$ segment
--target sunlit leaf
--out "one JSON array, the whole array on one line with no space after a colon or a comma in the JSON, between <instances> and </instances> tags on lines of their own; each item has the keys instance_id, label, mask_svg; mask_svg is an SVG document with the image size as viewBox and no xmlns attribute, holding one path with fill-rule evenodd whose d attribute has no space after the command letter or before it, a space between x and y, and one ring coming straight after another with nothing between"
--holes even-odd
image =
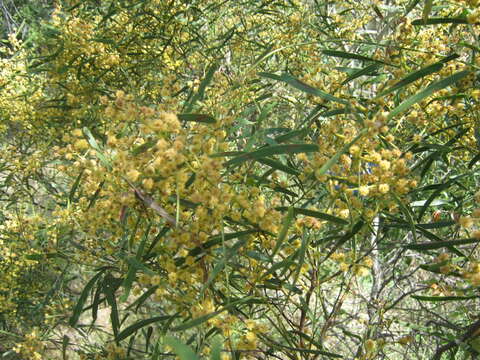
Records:
<instances>
[{"instance_id":1,"label":"sunlit leaf","mask_svg":"<svg viewBox=\"0 0 480 360\"><path fill-rule=\"evenodd\" d=\"M388 121L407 110L412 106L417 103L429 96L438 91L454 84L467 76L471 73L469 70L465 70L456 73L448 77L433 83L418 93L410 97L405 100L398 106L391 111L388 116Z\"/></svg>"},{"instance_id":2,"label":"sunlit leaf","mask_svg":"<svg viewBox=\"0 0 480 360\"><path fill-rule=\"evenodd\" d=\"M286 83L301 91L305 92L305 93L319 97L325 100L340 103L346 105L350 103L345 100L324 92L309 85L304 83L301 81L287 74L279 75L272 74L268 73L259 73L259 76L266 78L268 78Z\"/></svg>"},{"instance_id":3,"label":"sunlit leaf","mask_svg":"<svg viewBox=\"0 0 480 360\"><path fill-rule=\"evenodd\" d=\"M267 146L249 153L245 153L228 161L223 165L227 166L234 165L238 165L244 162L252 160L257 160L268 156L284 154L288 154L305 153L314 152L318 151L318 145L312 144L283 144L279 145Z\"/></svg>"},{"instance_id":4,"label":"sunlit leaf","mask_svg":"<svg viewBox=\"0 0 480 360\"><path fill-rule=\"evenodd\" d=\"M165 339L165 344L170 346L178 357L182 360L201 360L191 348L172 336L166 336Z\"/></svg>"}]
</instances>

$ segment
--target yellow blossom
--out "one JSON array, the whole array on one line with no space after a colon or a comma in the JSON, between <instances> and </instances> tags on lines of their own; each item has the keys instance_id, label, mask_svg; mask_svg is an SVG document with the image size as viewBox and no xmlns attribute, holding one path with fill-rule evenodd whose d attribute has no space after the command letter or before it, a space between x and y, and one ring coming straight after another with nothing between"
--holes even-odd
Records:
<instances>
[{"instance_id":1,"label":"yellow blossom","mask_svg":"<svg viewBox=\"0 0 480 360\"><path fill-rule=\"evenodd\" d=\"M133 182L134 182L138 179L141 174L140 172L134 169L132 169L128 171L126 175L129 180Z\"/></svg>"},{"instance_id":2,"label":"yellow blossom","mask_svg":"<svg viewBox=\"0 0 480 360\"><path fill-rule=\"evenodd\" d=\"M75 141L74 146L77 150L85 150L89 148L89 143L84 139L79 139Z\"/></svg>"},{"instance_id":3,"label":"yellow blossom","mask_svg":"<svg viewBox=\"0 0 480 360\"><path fill-rule=\"evenodd\" d=\"M390 189L388 184L381 184L378 186L378 190L381 194L385 194L389 192L389 188Z\"/></svg>"},{"instance_id":4,"label":"yellow blossom","mask_svg":"<svg viewBox=\"0 0 480 360\"><path fill-rule=\"evenodd\" d=\"M360 195L363 196L367 196L369 194L370 190L369 191L369 186L363 185L365 186L360 186L358 190Z\"/></svg>"},{"instance_id":5,"label":"yellow blossom","mask_svg":"<svg viewBox=\"0 0 480 360\"><path fill-rule=\"evenodd\" d=\"M465 216L461 216L458 220L459 225L464 228L470 228L472 225L473 227L473 219L470 217Z\"/></svg>"}]
</instances>

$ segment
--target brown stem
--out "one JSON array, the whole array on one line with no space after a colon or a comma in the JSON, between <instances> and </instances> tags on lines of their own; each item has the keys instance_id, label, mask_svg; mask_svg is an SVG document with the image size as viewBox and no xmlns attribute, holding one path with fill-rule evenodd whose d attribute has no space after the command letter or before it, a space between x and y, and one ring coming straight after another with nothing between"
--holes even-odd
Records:
<instances>
[{"instance_id":1,"label":"brown stem","mask_svg":"<svg viewBox=\"0 0 480 360\"><path fill-rule=\"evenodd\" d=\"M470 325L467 329L465 333L458 339L451 341L448 343L438 348L432 359L433 360L440 360L443 353L455 347L459 346L460 343L464 342L471 337L475 335L480 329L480 320L477 320L477 321Z\"/></svg>"},{"instance_id":2,"label":"brown stem","mask_svg":"<svg viewBox=\"0 0 480 360\"><path fill-rule=\"evenodd\" d=\"M311 277L310 286L308 292L306 293L305 300L305 304L306 306L302 308L301 313L300 320L298 328L300 333L303 333L305 325L308 306L312 295L314 290L317 285L317 275L315 271L311 271ZM304 348L305 344L304 343L303 337L300 337L300 348Z\"/></svg>"}]
</instances>

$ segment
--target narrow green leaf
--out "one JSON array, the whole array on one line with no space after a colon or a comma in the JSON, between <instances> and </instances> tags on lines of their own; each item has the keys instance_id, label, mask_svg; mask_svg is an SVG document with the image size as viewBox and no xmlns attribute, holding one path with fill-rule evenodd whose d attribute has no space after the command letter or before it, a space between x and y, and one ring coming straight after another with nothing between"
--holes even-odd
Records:
<instances>
[{"instance_id":1,"label":"narrow green leaf","mask_svg":"<svg viewBox=\"0 0 480 360\"><path fill-rule=\"evenodd\" d=\"M453 221L451 222L444 222L444 224L436 227L436 223L428 224L415 224L414 226L416 231L417 231L426 238L433 241L438 242L443 242L444 240L440 237L426 229L433 229L447 226L455 224ZM411 224L404 220L396 219L397 223L393 224L387 224L386 227L395 227L400 228L411 229ZM466 257L463 253L454 247L446 247L452 252L461 257Z\"/></svg>"},{"instance_id":2,"label":"narrow green leaf","mask_svg":"<svg viewBox=\"0 0 480 360\"><path fill-rule=\"evenodd\" d=\"M405 217L407 222L409 225L414 242L418 241L417 240L415 222L413 217L413 213L409 205L405 205L401 200L395 193L391 193L391 195L395 201L398 205Z\"/></svg>"},{"instance_id":3,"label":"narrow green leaf","mask_svg":"<svg viewBox=\"0 0 480 360\"><path fill-rule=\"evenodd\" d=\"M86 136L89 143L91 147L100 152L101 150L98 144L90 131L87 127L83 127L83 132Z\"/></svg>"},{"instance_id":4,"label":"narrow green leaf","mask_svg":"<svg viewBox=\"0 0 480 360\"><path fill-rule=\"evenodd\" d=\"M425 19L416 19L412 21L412 25L418 26L427 25L448 24L468 24L468 22L466 18L456 17L458 18L430 18L425 21L423 20Z\"/></svg>"},{"instance_id":5,"label":"narrow green leaf","mask_svg":"<svg viewBox=\"0 0 480 360\"><path fill-rule=\"evenodd\" d=\"M127 307L124 309L127 311L134 307L136 307L135 311L137 311L142 304L152 295L153 295L158 288L158 286L155 286L151 287L146 291L132 303Z\"/></svg>"},{"instance_id":6,"label":"narrow green leaf","mask_svg":"<svg viewBox=\"0 0 480 360\"><path fill-rule=\"evenodd\" d=\"M295 193L280 186L274 186L272 189L273 191L285 194L286 195L290 196L294 198L296 198L298 195Z\"/></svg>"},{"instance_id":7,"label":"narrow green leaf","mask_svg":"<svg viewBox=\"0 0 480 360\"><path fill-rule=\"evenodd\" d=\"M345 108L341 108L343 109L335 109L327 111L324 112L320 114L320 116L325 118L335 116L337 115L348 114L352 113L351 109Z\"/></svg>"},{"instance_id":8,"label":"narrow green leaf","mask_svg":"<svg viewBox=\"0 0 480 360\"><path fill-rule=\"evenodd\" d=\"M118 332L120 327L120 323L119 319L118 308L116 299L115 292L117 288L115 285L113 280L116 280L112 276L108 275L104 279L103 288L103 292L105 293L107 301L110 307L110 318L113 331L115 339L118 335Z\"/></svg>"},{"instance_id":9,"label":"narrow green leaf","mask_svg":"<svg viewBox=\"0 0 480 360\"><path fill-rule=\"evenodd\" d=\"M323 165L316 173L317 176L320 176L326 173L333 165L337 163L340 158L344 153L348 152L349 148L363 136L367 131L367 129L363 129L352 141L347 144L338 152Z\"/></svg>"},{"instance_id":10,"label":"narrow green leaf","mask_svg":"<svg viewBox=\"0 0 480 360\"><path fill-rule=\"evenodd\" d=\"M432 188L432 190L435 190L429 197L425 202L420 211L418 217L418 221L420 221L426 212L429 206L434 202L437 197L441 196L444 191L456 184L459 177L453 177L449 179L444 179L442 183L438 184L438 188Z\"/></svg>"},{"instance_id":11,"label":"narrow green leaf","mask_svg":"<svg viewBox=\"0 0 480 360\"><path fill-rule=\"evenodd\" d=\"M285 270L282 272L283 274L294 264L295 264L294 260L292 260L294 256L293 255L295 254L293 254L287 258L286 259L272 265L265 273L262 277L263 278L271 274L273 274L278 270Z\"/></svg>"},{"instance_id":12,"label":"narrow green leaf","mask_svg":"<svg viewBox=\"0 0 480 360\"><path fill-rule=\"evenodd\" d=\"M226 305L221 309L212 313L193 319L171 329L171 331L183 331L199 325L205 322L223 312L243 303L247 303L253 299L252 295L238 300L230 303Z\"/></svg>"},{"instance_id":13,"label":"narrow green leaf","mask_svg":"<svg viewBox=\"0 0 480 360\"><path fill-rule=\"evenodd\" d=\"M463 42L462 42L458 43L458 44L466 47L476 51L479 52L480 52L480 47L474 45L469 43Z\"/></svg>"},{"instance_id":14,"label":"narrow green leaf","mask_svg":"<svg viewBox=\"0 0 480 360\"><path fill-rule=\"evenodd\" d=\"M63 360L67 360L68 359L67 354L67 348L69 344L69 340L70 340L68 336L66 335L64 335L62 341L62 358Z\"/></svg>"},{"instance_id":15,"label":"narrow green leaf","mask_svg":"<svg viewBox=\"0 0 480 360\"><path fill-rule=\"evenodd\" d=\"M430 14L431 10L432 10L433 0L425 0L424 9L423 8L422 18L424 23L426 23Z\"/></svg>"},{"instance_id":16,"label":"narrow green leaf","mask_svg":"<svg viewBox=\"0 0 480 360\"><path fill-rule=\"evenodd\" d=\"M285 134L277 136L274 140L278 143L286 142L287 141L293 138L298 137L302 137L308 134L309 130L310 129L302 129L298 130L294 130Z\"/></svg>"},{"instance_id":17,"label":"narrow green leaf","mask_svg":"<svg viewBox=\"0 0 480 360\"><path fill-rule=\"evenodd\" d=\"M361 55L356 54L342 51L326 49L322 50L322 53L328 56L336 57L341 58L357 60L365 61L378 62L376 63L387 64L385 62Z\"/></svg>"},{"instance_id":18,"label":"narrow green leaf","mask_svg":"<svg viewBox=\"0 0 480 360\"><path fill-rule=\"evenodd\" d=\"M425 229L437 229L445 227L450 227L456 224L456 222L452 220L444 220L446 221L441 221L429 223L423 223L414 225ZM409 226L408 224L404 223L390 223L384 225L385 227L400 228L408 228ZM412 207L414 203L410 203Z\"/></svg>"},{"instance_id":19,"label":"narrow green leaf","mask_svg":"<svg viewBox=\"0 0 480 360\"><path fill-rule=\"evenodd\" d=\"M145 231L141 241L137 249L136 256L135 256L137 260L140 260L142 256L145 249L145 246L148 239L148 236L152 227L152 223L149 223Z\"/></svg>"},{"instance_id":20,"label":"narrow green leaf","mask_svg":"<svg viewBox=\"0 0 480 360\"><path fill-rule=\"evenodd\" d=\"M338 240L334 246L330 251L325 258L325 260L329 259L332 254L345 243L350 239L354 237L363 227L364 226L364 222L363 220L359 220L358 222L353 225L352 229L345 234Z\"/></svg>"},{"instance_id":21,"label":"narrow green leaf","mask_svg":"<svg viewBox=\"0 0 480 360\"><path fill-rule=\"evenodd\" d=\"M198 90L198 92L199 100L203 100L205 96L205 92L206 88L211 82L215 73L221 64L217 62L214 62L209 68L206 75L204 79L200 84Z\"/></svg>"},{"instance_id":22,"label":"narrow green leaf","mask_svg":"<svg viewBox=\"0 0 480 360\"><path fill-rule=\"evenodd\" d=\"M480 296L476 295L468 296L428 296L412 295L411 297L414 299L421 301L435 302L454 301L460 301L476 299L480 297Z\"/></svg>"},{"instance_id":23,"label":"narrow green leaf","mask_svg":"<svg viewBox=\"0 0 480 360\"><path fill-rule=\"evenodd\" d=\"M293 175L299 175L300 173L299 171L293 168L283 164L279 161L274 160L267 158L260 158L256 160L261 163L271 167L276 170L277 170Z\"/></svg>"},{"instance_id":24,"label":"narrow green leaf","mask_svg":"<svg viewBox=\"0 0 480 360\"><path fill-rule=\"evenodd\" d=\"M204 98L205 94L205 90L212 80L214 75L218 68L220 64L218 62L214 62L208 69L204 79L201 82L199 86L198 91L192 98L187 105L185 111L187 113L189 113L197 101L202 101Z\"/></svg>"},{"instance_id":25,"label":"narrow green leaf","mask_svg":"<svg viewBox=\"0 0 480 360\"><path fill-rule=\"evenodd\" d=\"M219 260L212 270L207 280L203 285L199 293L199 296L202 297L205 291L224 268L230 258L236 255L238 250L246 243L246 239L240 240L232 246L221 260Z\"/></svg>"},{"instance_id":26,"label":"narrow green leaf","mask_svg":"<svg viewBox=\"0 0 480 360\"><path fill-rule=\"evenodd\" d=\"M80 183L81 178L84 172L84 170L82 170L77 177L70 191L69 196L69 202L73 202L74 200L74 196L78 187Z\"/></svg>"},{"instance_id":27,"label":"narrow green leaf","mask_svg":"<svg viewBox=\"0 0 480 360\"><path fill-rule=\"evenodd\" d=\"M270 262L270 257L269 257L266 255L257 251L251 250L249 250L244 254L248 257L256 260L260 262Z\"/></svg>"},{"instance_id":28,"label":"narrow green leaf","mask_svg":"<svg viewBox=\"0 0 480 360\"><path fill-rule=\"evenodd\" d=\"M406 76L391 87L381 92L376 98L381 97L392 92L397 90L410 84L417 80L436 72L440 71L443 67L445 63L449 61L459 57L457 54L453 54L438 62L411 73Z\"/></svg>"},{"instance_id":29,"label":"narrow green leaf","mask_svg":"<svg viewBox=\"0 0 480 360\"><path fill-rule=\"evenodd\" d=\"M293 276L293 281L291 285L293 287L295 287L301 272L301 269L305 262L306 252L308 247L309 241L308 235L307 235L305 231L302 235L302 240L300 248L298 251L298 256L297 254L298 259L297 266L295 272ZM286 303L288 303L288 300L290 296L290 294L288 294Z\"/></svg>"},{"instance_id":30,"label":"narrow green leaf","mask_svg":"<svg viewBox=\"0 0 480 360\"><path fill-rule=\"evenodd\" d=\"M122 286L125 290L123 295L119 298L121 302L125 302L128 298L132 284L135 279L137 270L135 266L130 266L128 270L127 274L122 284Z\"/></svg>"},{"instance_id":31,"label":"narrow green leaf","mask_svg":"<svg viewBox=\"0 0 480 360\"><path fill-rule=\"evenodd\" d=\"M303 153L314 152L318 151L318 145L312 144L282 144L280 145L267 146L259 149L252 152L246 153L236 157L224 163L225 166L233 165L237 165L250 160L257 160L261 158L274 155L285 154L290 154Z\"/></svg>"},{"instance_id":32,"label":"narrow green leaf","mask_svg":"<svg viewBox=\"0 0 480 360\"><path fill-rule=\"evenodd\" d=\"M82 291L82 292L73 311L73 313L69 321L70 326L74 327L76 325L81 314L85 303L87 299L88 295L96 282L97 282L102 275L103 273L106 269L102 269L88 282Z\"/></svg>"},{"instance_id":33,"label":"narrow green leaf","mask_svg":"<svg viewBox=\"0 0 480 360\"><path fill-rule=\"evenodd\" d=\"M291 293L295 293L295 294L299 295L303 294L303 292L300 288L288 283L285 281L278 285L290 291L289 292L288 297L286 303L288 303L289 296L291 296Z\"/></svg>"},{"instance_id":34,"label":"narrow green leaf","mask_svg":"<svg viewBox=\"0 0 480 360\"><path fill-rule=\"evenodd\" d=\"M284 207L277 207L276 210L281 211L290 211L290 209L293 209L293 212L295 216L300 214L301 215L309 216L312 217L331 222L343 225L347 225L349 222L341 218L328 214L319 212L319 211L312 210L301 208L296 207L292 208Z\"/></svg>"},{"instance_id":35,"label":"narrow green leaf","mask_svg":"<svg viewBox=\"0 0 480 360\"><path fill-rule=\"evenodd\" d=\"M225 152L216 153L209 155L211 158L228 157L232 156L236 156L246 153L243 151L229 151Z\"/></svg>"},{"instance_id":36,"label":"narrow green leaf","mask_svg":"<svg viewBox=\"0 0 480 360\"><path fill-rule=\"evenodd\" d=\"M468 166L469 169L471 169L475 164L476 163L480 160L480 151L479 153L475 155L469 163Z\"/></svg>"},{"instance_id":37,"label":"narrow green leaf","mask_svg":"<svg viewBox=\"0 0 480 360\"><path fill-rule=\"evenodd\" d=\"M156 145L157 142L153 140L149 141L148 141L136 147L132 150L132 155L136 156L145 152L149 149Z\"/></svg>"},{"instance_id":38,"label":"narrow green leaf","mask_svg":"<svg viewBox=\"0 0 480 360\"><path fill-rule=\"evenodd\" d=\"M421 269L426 271L435 273L440 274L442 273L441 268L446 265L449 264L450 261L449 260L445 260L437 263L429 264L423 264L419 266Z\"/></svg>"},{"instance_id":39,"label":"narrow green leaf","mask_svg":"<svg viewBox=\"0 0 480 360\"><path fill-rule=\"evenodd\" d=\"M346 73L346 74L351 75L363 69L361 68L351 67L347 67L341 66L339 67L335 67L335 70Z\"/></svg>"},{"instance_id":40,"label":"narrow green leaf","mask_svg":"<svg viewBox=\"0 0 480 360\"><path fill-rule=\"evenodd\" d=\"M278 236L275 247L274 248L271 256L273 260L274 257L281 247L286 238L289 229L295 216L293 207L289 207L288 210L287 214L283 221L282 228Z\"/></svg>"},{"instance_id":41,"label":"narrow green leaf","mask_svg":"<svg viewBox=\"0 0 480 360\"><path fill-rule=\"evenodd\" d=\"M301 91L325 99L323 100L331 101L347 105L350 103L345 100L324 92L309 85L304 83L297 79L287 74L279 75L268 73L259 73L258 75L265 78L268 78L286 83Z\"/></svg>"},{"instance_id":42,"label":"narrow green leaf","mask_svg":"<svg viewBox=\"0 0 480 360\"><path fill-rule=\"evenodd\" d=\"M316 350L310 349L298 348L292 347L277 343L272 343L272 347L278 348L282 348L301 353L309 354L322 355L329 357L336 358L344 358L341 355L322 350Z\"/></svg>"},{"instance_id":43,"label":"narrow green leaf","mask_svg":"<svg viewBox=\"0 0 480 360\"><path fill-rule=\"evenodd\" d=\"M116 340L118 342L123 340L136 332L140 329L153 323L164 321L165 321L171 318L171 316L169 315L164 315L162 316L158 316L147 319L142 320L135 323L129 326L123 330L117 335Z\"/></svg>"},{"instance_id":44,"label":"narrow green leaf","mask_svg":"<svg viewBox=\"0 0 480 360\"><path fill-rule=\"evenodd\" d=\"M404 248L412 250L424 251L425 250L433 250L441 248L462 245L478 243L479 241L478 239L470 238L471 239L466 239L454 240L439 242L422 243L416 244L411 244L403 246Z\"/></svg>"},{"instance_id":45,"label":"narrow green leaf","mask_svg":"<svg viewBox=\"0 0 480 360\"><path fill-rule=\"evenodd\" d=\"M398 106L392 110L388 116L388 120L390 120L397 115L409 109L413 105L417 103L436 92L449 86L457 82L472 73L468 70L463 70L465 71L458 72L450 76L439 81L433 83L418 93L410 97L404 101Z\"/></svg>"},{"instance_id":46,"label":"narrow green leaf","mask_svg":"<svg viewBox=\"0 0 480 360\"><path fill-rule=\"evenodd\" d=\"M353 73L345 79L342 83L342 85L344 85L353 80L365 75L371 75L378 70L381 65L376 63L367 66Z\"/></svg>"},{"instance_id":47,"label":"narrow green leaf","mask_svg":"<svg viewBox=\"0 0 480 360\"><path fill-rule=\"evenodd\" d=\"M409 4L407 4L405 14L404 12L404 16L407 16L417 5L420 1L421 0L411 0Z\"/></svg>"},{"instance_id":48,"label":"narrow green leaf","mask_svg":"<svg viewBox=\"0 0 480 360\"><path fill-rule=\"evenodd\" d=\"M151 338L153 334L153 326L149 326L146 331L146 334L144 330L143 333L145 340L144 339L145 347L145 351L148 351L149 347L150 349L150 344ZM135 338L136 337L132 337L129 342L129 351L131 350L134 344ZM129 355L128 350L127 352L127 358Z\"/></svg>"},{"instance_id":49,"label":"narrow green leaf","mask_svg":"<svg viewBox=\"0 0 480 360\"><path fill-rule=\"evenodd\" d=\"M87 210L89 210L95 203L99 196L105 182L105 180L103 180L99 185L92 197L90 199L89 205L87 206Z\"/></svg>"},{"instance_id":50,"label":"narrow green leaf","mask_svg":"<svg viewBox=\"0 0 480 360\"><path fill-rule=\"evenodd\" d=\"M444 240L435 234L427 230L423 227L418 224L415 224L415 229L428 239L433 241L440 242L444 241ZM463 256L462 254L458 254L459 256Z\"/></svg>"},{"instance_id":51,"label":"narrow green leaf","mask_svg":"<svg viewBox=\"0 0 480 360\"><path fill-rule=\"evenodd\" d=\"M216 340L217 341L214 341L211 349L210 360L221 360L221 356L222 344L220 341Z\"/></svg>"},{"instance_id":52,"label":"narrow green leaf","mask_svg":"<svg viewBox=\"0 0 480 360\"><path fill-rule=\"evenodd\" d=\"M177 114L178 119L184 121L198 122L205 123L216 123L215 119L211 116L206 114Z\"/></svg>"},{"instance_id":53,"label":"narrow green leaf","mask_svg":"<svg viewBox=\"0 0 480 360\"><path fill-rule=\"evenodd\" d=\"M151 276L153 276L157 274L136 258L134 257L127 257L123 259L132 267L134 267L138 270L136 271L141 270L145 273Z\"/></svg>"},{"instance_id":54,"label":"narrow green leaf","mask_svg":"<svg viewBox=\"0 0 480 360\"><path fill-rule=\"evenodd\" d=\"M91 306L92 320L92 324L94 324L97 318L98 312L98 308L100 304L104 301L105 301L105 298L101 298L102 290L101 286L98 286L93 297L93 300Z\"/></svg>"},{"instance_id":55,"label":"narrow green leaf","mask_svg":"<svg viewBox=\"0 0 480 360\"><path fill-rule=\"evenodd\" d=\"M175 353L180 359L181 360L200 360L200 359L190 347L184 344L175 338L171 336L166 336L165 339L165 344L171 347Z\"/></svg>"},{"instance_id":56,"label":"narrow green leaf","mask_svg":"<svg viewBox=\"0 0 480 360\"><path fill-rule=\"evenodd\" d=\"M100 147L96 141L92 134L88 128L84 127L83 129L83 133L85 134L90 145L95 151L96 149L96 154L101 164L107 168L107 169L111 169L112 167L111 163L103 153Z\"/></svg>"},{"instance_id":57,"label":"narrow green leaf","mask_svg":"<svg viewBox=\"0 0 480 360\"><path fill-rule=\"evenodd\" d=\"M206 250L214 246L222 243L222 239L226 241L256 233L260 232L256 229L252 229L238 232L224 234L223 239L221 235L216 235L212 237L205 243L201 247L197 247L189 251L189 256L193 256L193 257L197 256Z\"/></svg>"}]
</instances>

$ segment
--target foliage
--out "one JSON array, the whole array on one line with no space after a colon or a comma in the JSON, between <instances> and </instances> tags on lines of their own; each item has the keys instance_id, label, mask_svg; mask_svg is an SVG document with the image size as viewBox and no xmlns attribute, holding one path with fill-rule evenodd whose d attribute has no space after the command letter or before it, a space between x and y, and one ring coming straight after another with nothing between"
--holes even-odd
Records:
<instances>
[{"instance_id":1,"label":"foliage","mask_svg":"<svg viewBox=\"0 0 480 360\"><path fill-rule=\"evenodd\" d=\"M251 1L175 0L69 1L58 1L47 20L32 25L29 35L11 34L2 52L0 102L2 140L2 185L0 313L5 356L32 358L130 359L191 358L229 359L254 358L301 359L343 358L372 359L440 358L447 353L463 358L478 351L476 311L480 271L477 243L480 238L476 163L479 158L479 10L477 1Z\"/></svg>"}]
</instances>

